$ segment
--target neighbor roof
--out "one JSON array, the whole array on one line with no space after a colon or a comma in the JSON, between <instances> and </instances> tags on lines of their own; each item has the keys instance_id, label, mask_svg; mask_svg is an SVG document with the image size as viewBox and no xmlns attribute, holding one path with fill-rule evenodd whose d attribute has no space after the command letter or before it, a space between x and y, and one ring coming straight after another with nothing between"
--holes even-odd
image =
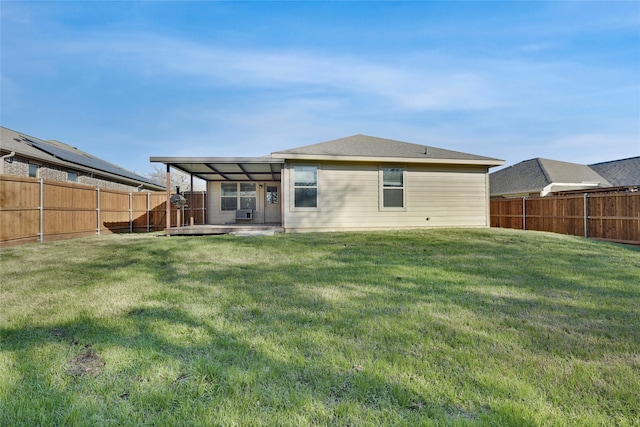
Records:
<instances>
[{"instance_id":1,"label":"neighbor roof","mask_svg":"<svg viewBox=\"0 0 640 427\"><path fill-rule=\"evenodd\" d=\"M490 174L490 183L491 195L498 195L528 193L540 192L547 186L553 183L583 183L596 184L600 186L612 186L608 181L589 166L566 162L540 158L525 161Z\"/></svg>"},{"instance_id":2,"label":"neighbor roof","mask_svg":"<svg viewBox=\"0 0 640 427\"><path fill-rule=\"evenodd\" d=\"M591 168L609 181L611 185L615 187L626 186L633 186L640 185L640 156L630 158L605 162L590 165Z\"/></svg>"},{"instance_id":3,"label":"neighbor roof","mask_svg":"<svg viewBox=\"0 0 640 427\"><path fill-rule=\"evenodd\" d=\"M359 134L347 137L272 153L272 157L276 158L291 159L342 160L373 161L401 161L406 162L409 158L412 162L427 163L445 163L474 164L490 166L496 166L504 164L503 160L454 151L428 146Z\"/></svg>"},{"instance_id":4,"label":"neighbor roof","mask_svg":"<svg viewBox=\"0 0 640 427\"><path fill-rule=\"evenodd\" d=\"M13 152L22 157L83 172L94 173L112 181L136 185L143 184L150 189L163 190L163 186L147 178L120 167L62 142L54 140L45 141L4 127L0 127L1 135L1 142L0 147L3 152Z\"/></svg>"}]
</instances>

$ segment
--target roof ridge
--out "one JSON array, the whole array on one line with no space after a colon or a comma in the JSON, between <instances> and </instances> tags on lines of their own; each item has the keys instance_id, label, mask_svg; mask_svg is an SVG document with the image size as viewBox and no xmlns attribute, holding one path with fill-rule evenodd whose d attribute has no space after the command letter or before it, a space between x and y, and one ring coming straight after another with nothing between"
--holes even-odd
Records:
<instances>
[{"instance_id":1,"label":"roof ridge","mask_svg":"<svg viewBox=\"0 0 640 427\"><path fill-rule=\"evenodd\" d=\"M538 157L534 159L537 165L540 169L544 177L547 184L549 184L553 182L543 162L541 161L546 160L551 160Z\"/></svg>"}]
</instances>

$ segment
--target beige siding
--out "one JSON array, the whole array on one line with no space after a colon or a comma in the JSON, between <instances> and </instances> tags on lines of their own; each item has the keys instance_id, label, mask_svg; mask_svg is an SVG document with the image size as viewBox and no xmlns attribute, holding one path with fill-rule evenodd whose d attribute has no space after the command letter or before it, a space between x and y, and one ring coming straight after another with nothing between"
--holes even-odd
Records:
<instances>
[{"instance_id":1,"label":"beige siding","mask_svg":"<svg viewBox=\"0 0 640 427\"><path fill-rule=\"evenodd\" d=\"M405 210L385 210L380 208L380 167L387 166L370 163L321 163L318 175L318 209L295 209L291 197L286 197L284 207L285 213L285 226L288 231L396 228L437 227L488 227L487 168L475 166L452 166L402 165L406 168L405 183ZM283 193L293 194L291 168L289 163L284 171L286 186Z\"/></svg>"},{"instance_id":2,"label":"beige siding","mask_svg":"<svg viewBox=\"0 0 640 427\"><path fill-rule=\"evenodd\" d=\"M235 222L235 211L221 211L221 182L208 182L207 188L208 200L208 215L207 224L221 225ZM264 215L264 206L266 186L273 183L269 182L256 182L257 197L256 204L256 209L253 214L253 219L252 223L263 223Z\"/></svg>"}]
</instances>

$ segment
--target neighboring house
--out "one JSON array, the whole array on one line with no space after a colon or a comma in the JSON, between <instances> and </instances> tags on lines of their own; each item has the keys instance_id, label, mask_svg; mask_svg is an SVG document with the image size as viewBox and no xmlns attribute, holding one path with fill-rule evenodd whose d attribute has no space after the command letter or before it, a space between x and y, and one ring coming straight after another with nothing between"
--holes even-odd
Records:
<instances>
[{"instance_id":1,"label":"neighboring house","mask_svg":"<svg viewBox=\"0 0 640 427\"><path fill-rule=\"evenodd\" d=\"M339 139L273 153L269 156L252 158L168 157L151 157L151 162L159 162L207 181L209 224L225 224L237 221L238 215L254 223L278 223L287 231L359 230L428 227L486 227L490 226L489 209L489 168L503 164L503 160L363 135L356 135Z\"/></svg>"},{"instance_id":2,"label":"neighboring house","mask_svg":"<svg viewBox=\"0 0 640 427\"><path fill-rule=\"evenodd\" d=\"M125 191L147 190L154 191L164 191L165 187L149 179L115 165L76 148L55 140L46 141L0 126L0 174L39 178L56 181L84 184L101 188Z\"/></svg>"},{"instance_id":3,"label":"neighboring house","mask_svg":"<svg viewBox=\"0 0 640 427\"><path fill-rule=\"evenodd\" d=\"M590 165L591 168L607 180L613 187L627 187L640 186L640 156L630 158L594 164Z\"/></svg>"},{"instance_id":4,"label":"neighboring house","mask_svg":"<svg viewBox=\"0 0 640 427\"><path fill-rule=\"evenodd\" d=\"M534 158L495 172L490 174L491 190L491 196L513 197L532 196L545 196L553 192L583 189L591 189L601 187L612 187L608 181L588 166L572 163L540 158Z\"/></svg>"}]
</instances>

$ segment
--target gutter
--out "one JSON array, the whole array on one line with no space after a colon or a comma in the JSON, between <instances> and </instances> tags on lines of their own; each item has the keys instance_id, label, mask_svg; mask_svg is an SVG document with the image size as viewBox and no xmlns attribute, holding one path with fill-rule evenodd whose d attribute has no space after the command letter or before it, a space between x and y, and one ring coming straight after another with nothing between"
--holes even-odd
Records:
<instances>
[{"instance_id":1,"label":"gutter","mask_svg":"<svg viewBox=\"0 0 640 427\"><path fill-rule=\"evenodd\" d=\"M8 159L14 157L16 154L15 150L10 153L0 157L0 174L4 174L4 163L5 159Z\"/></svg>"},{"instance_id":2,"label":"gutter","mask_svg":"<svg viewBox=\"0 0 640 427\"><path fill-rule=\"evenodd\" d=\"M397 163L432 164L477 165L491 167L504 165L504 160L488 158L484 159L457 159L435 158L403 157L380 157L358 156L330 155L315 154L277 153L273 153L272 156L275 159L298 160L336 161L359 162Z\"/></svg>"}]
</instances>

